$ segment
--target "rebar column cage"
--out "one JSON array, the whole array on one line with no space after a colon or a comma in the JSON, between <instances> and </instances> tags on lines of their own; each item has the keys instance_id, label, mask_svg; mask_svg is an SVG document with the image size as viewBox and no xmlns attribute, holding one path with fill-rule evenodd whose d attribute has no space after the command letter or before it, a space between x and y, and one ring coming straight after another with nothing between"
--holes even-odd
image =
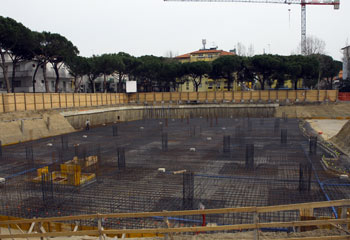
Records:
<instances>
[{"instance_id":1,"label":"rebar column cage","mask_svg":"<svg viewBox=\"0 0 350 240\"><path fill-rule=\"evenodd\" d=\"M183 174L183 209L185 209L189 210L193 209L194 195L194 173L192 172L186 172L184 173Z\"/></svg>"}]
</instances>

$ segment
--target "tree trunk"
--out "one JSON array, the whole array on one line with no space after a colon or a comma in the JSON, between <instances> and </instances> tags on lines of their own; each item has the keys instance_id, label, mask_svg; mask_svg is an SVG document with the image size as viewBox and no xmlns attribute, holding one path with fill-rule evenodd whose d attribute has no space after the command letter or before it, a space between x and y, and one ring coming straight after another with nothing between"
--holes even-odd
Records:
<instances>
[{"instance_id":1,"label":"tree trunk","mask_svg":"<svg viewBox=\"0 0 350 240\"><path fill-rule=\"evenodd\" d=\"M106 74L102 74L104 75L103 88L103 92L106 93L107 91L107 85L106 78Z\"/></svg>"},{"instance_id":2,"label":"tree trunk","mask_svg":"<svg viewBox=\"0 0 350 240\"><path fill-rule=\"evenodd\" d=\"M194 79L193 78L193 82L195 89L195 91L198 92L199 84L200 83L196 83L198 82Z\"/></svg>"},{"instance_id":3,"label":"tree trunk","mask_svg":"<svg viewBox=\"0 0 350 240\"><path fill-rule=\"evenodd\" d=\"M229 92L231 89L231 87L232 77L230 73L228 73L228 79L227 77L228 83L228 87L227 88Z\"/></svg>"},{"instance_id":4,"label":"tree trunk","mask_svg":"<svg viewBox=\"0 0 350 240\"><path fill-rule=\"evenodd\" d=\"M33 89L33 93L37 92L35 90L35 85L36 81L35 78L38 70L41 64L39 63L37 63L33 76L32 81Z\"/></svg>"},{"instance_id":5,"label":"tree trunk","mask_svg":"<svg viewBox=\"0 0 350 240\"><path fill-rule=\"evenodd\" d=\"M294 89L297 90L298 79L295 79L294 84Z\"/></svg>"},{"instance_id":6,"label":"tree trunk","mask_svg":"<svg viewBox=\"0 0 350 240\"><path fill-rule=\"evenodd\" d=\"M122 79L122 73L120 72L118 73L119 77L118 87L117 91L118 90L117 92L122 93L123 91L122 90L123 86Z\"/></svg>"},{"instance_id":7,"label":"tree trunk","mask_svg":"<svg viewBox=\"0 0 350 240\"><path fill-rule=\"evenodd\" d=\"M329 80L329 89L332 90L333 88L333 83L332 76Z\"/></svg>"},{"instance_id":8,"label":"tree trunk","mask_svg":"<svg viewBox=\"0 0 350 240\"><path fill-rule=\"evenodd\" d=\"M50 91L49 86L47 81L46 70L47 70L46 67L47 63L45 63L47 62L43 63L43 68L42 72L43 70L43 75L45 87L46 92L49 93Z\"/></svg>"},{"instance_id":9,"label":"tree trunk","mask_svg":"<svg viewBox=\"0 0 350 240\"><path fill-rule=\"evenodd\" d=\"M58 92L60 79L59 72L59 67L58 69L56 62L54 65L53 63L53 67L55 72L56 77L55 82L55 90L56 94Z\"/></svg>"},{"instance_id":10,"label":"tree trunk","mask_svg":"<svg viewBox=\"0 0 350 240\"><path fill-rule=\"evenodd\" d=\"M12 70L12 76L11 80L12 92L16 92L14 90L14 83L16 72L16 66L17 62L15 61L13 61Z\"/></svg>"},{"instance_id":11,"label":"tree trunk","mask_svg":"<svg viewBox=\"0 0 350 240\"><path fill-rule=\"evenodd\" d=\"M77 82L78 77L76 76L74 76L74 93L77 93L78 91L78 80Z\"/></svg>"},{"instance_id":12,"label":"tree trunk","mask_svg":"<svg viewBox=\"0 0 350 240\"><path fill-rule=\"evenodd\" d=\"M92 89L91 89L94 94L96 92L96 88L95 83L93 78L89 76L89 78L91 86Z\"/></svg>"},{"instance_id":13,"label":"tree trunk","mask_svg":"<svg viewBox=\"0 0 350 240\"><path fill-rule=\"evenodd\" d=\"M261 90L265 90L265 80L263 79L264 80L260 80Z\"/></svg>"},{"instance_id":14,"label":"tree trunk","mask_svg":"<svg viewBox=\"0 0 350 240\"><path fill-rule=\"evenodd\" d=\"M5 56L4 51L3 53L0 49L1 59L1 63L0 65L3 70L4 81L5 81L7 92L9 93L11 92L11 88L8 76L8 68L5 63Z\"/></svg>"}]
</instances>

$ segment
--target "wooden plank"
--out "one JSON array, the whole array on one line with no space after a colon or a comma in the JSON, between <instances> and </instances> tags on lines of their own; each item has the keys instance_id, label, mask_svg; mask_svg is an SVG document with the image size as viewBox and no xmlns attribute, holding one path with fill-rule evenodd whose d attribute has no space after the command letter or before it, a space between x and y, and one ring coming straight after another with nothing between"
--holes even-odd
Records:
<instances>
[{"instance_id":1,"label":"wooden plank","mask_svg":"<svg viewBox=\"0 0 350 240\"><path fill-rule=\"evenodd\" d=\"M260 228L283 227L288 227L292 226L296 227L301 226L315 226L328 225L332 223L339 224L339 223L350 222L350 219L330 219L326 220L320 220L304 221L282 222L261 223L253 224L245 224L227 225L206 227L194 227L172 228L163 228L141 229L131 229L105 230L101 232L104 234L112 234L135 233L165 233L178 232L176 233L185 232L195 232L218 231L234 230L251 229Z\"/></svg>"},{"instance_id":2,"label":"wooden plank","mask_svg":"<svg viewBox=\"0 0 350 240\"><path fill-rule=\"evenodd\" d=\"M343 240L350 239L350 236L321 236L317 237L303 237L291 238L275 239L273 240Z\"/></svg>"},{"instance_id":3,"label":"wooden plank","mask_svg":"<svg viewBox=\"0 0 350 240\"><path fill-rule=\"evenodd\" d=\"M33 230L35 226L36 223L34 222L32 222L30 227L28 231L28 234L30 234Z\"/></svg>"},{"instance_id":4,"label":"wooden plank","mask_svg":"<svg viewBox=\"0 0 350 240\"><path fill-rule=\"evenodd\" d=\"M319 208L328 207L335 206L333 207L340 206L350 205L350 200L346 199L342 199L344 200L327 201L319 202L314 202L297 204L281 205L271 206L261 207L257 207L257 211L260 213L269 212L280 211L293 210L297 210L301 208Z\"/></svg>"},{"instance_id":5,"label":"wooden plank","mask_svg":"<svg viewBox=\"0 0 350 240\"><path fill-rule=\"evenodd\" d=\"M342 200L327 201L319 202L315 202L296 204L283 205L260 207L251 207L229 208L216 209L194 210L179 211L159 212L152 212L130 213L99 214L68 216L63 217L41 218L34 219L12 220L0 221L0 224L7 224L26 223L39 222L58 221L81 220L92 219L101 217L102 218L138 218L142 217L165 216L172 216L191 215L214 214L236 213L241 212L256 212L260 213L281 211L298 210L301 208L316 208L344 206L350 206L350 200L346 199Z\"/></svg>"},{"instance_id":6,"label":"wooden plank","mask_svg":"<svg viewBox=\"0 0 350 240\"><path fill-rule=\"evenodd\" d=\"M98 230L83 230L85 231L80 231L74 232L70 231L58 232L37 233L25 234L6 234L0 235L0 239L3 238L18 238L37 237L35 238L42 237L55 237L74 236L93 235L98 235Z\"/></svg>"},{"instance_id":7,"label":"wooden plank","mask_svg":"<svg viewBox=\"0 0 350 240\"><path fill-rule=\"evenodd\" d=\"M328 219L324 220L299 221L285 222L258 223L254 224L244 224L228 225L216 226L206 227L208 226L200 227L194 227L172 228L163 228L141 229L127 229L105 230L86 230L74 232L73 231L57 232L36 233L28 234L8 234L0 235L0 238L16 238L39 237L46 237L69 236L96 235L101 234L119 234L130 233L128 234L137 233L165 233L196 232L219 231L233 230L252 229L260 228L279 227L287 227L294 226L292 227L309 226L319 226L323 225L336 224L349 223L350 219Z\"/></svg>"}]
</instances>

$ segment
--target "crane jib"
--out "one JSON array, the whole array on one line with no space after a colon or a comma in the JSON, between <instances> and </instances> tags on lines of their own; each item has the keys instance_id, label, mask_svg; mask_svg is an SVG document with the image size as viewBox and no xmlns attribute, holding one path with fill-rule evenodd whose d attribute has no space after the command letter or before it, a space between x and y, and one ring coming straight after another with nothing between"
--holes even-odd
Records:
<instances>
[{"instance_id":1,"label":"crane jib","mask_svg":"<svg viewBox=\"0 0 350 240\"><path fill-rule=\"evenodd\" d=\"M267 3L286 4L291 4L320 5L331 5L339 7L334 9L339 9L340 1L338 0L163 0L166 1L186 2L234 2L253 3Z\"/></svg>"}]
</instances>

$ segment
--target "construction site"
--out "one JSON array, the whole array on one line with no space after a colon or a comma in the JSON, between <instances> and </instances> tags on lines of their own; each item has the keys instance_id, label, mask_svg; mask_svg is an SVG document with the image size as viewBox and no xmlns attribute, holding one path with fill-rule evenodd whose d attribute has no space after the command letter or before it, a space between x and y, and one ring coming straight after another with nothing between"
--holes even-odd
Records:
<instances>
[{"instance_id":1,"label":"construction site","mask_svg":"<svg viewBox=\"0 0 350 240\"><path fill-rule=\"evenodd\" d=\"M90 214L175 211L182 210L210 209L289 204L336 200L349 198L350 184L347 178L342 178L327 169L321 159L333 159L332 153L319 145L317 137L308 134L301 119L290 118L283 112L280 117L274 117L274 111L256 111L254 115L242 112L239 116L225 112L213 111L206 115L200 113L178 116L168 115L166 111L159 115L159 110L148 109L142 119L134 121L105 124L90 129L13 145L2 147L0 173L5 180L0 189L0 215L29 219L41 217L51 217ZM209 214L206 220L201 216L178 216L171 219L175 226L202 226L206 224L224 225L252 223L253 213ZM335 207L315 209L313 213L302 213L296 210L260 214L260 222L296 221L303 217L338 218L339 212ZM158 217L147 218L105 219L103 223L105 228L124 229L156 228L162 224L164 218ZM348 173L350 166L347 162L337 166L340 172ZM82 220L80 224L87 226L96 226L98 222L90 220Z\"/></svg>"}]
</instances>

